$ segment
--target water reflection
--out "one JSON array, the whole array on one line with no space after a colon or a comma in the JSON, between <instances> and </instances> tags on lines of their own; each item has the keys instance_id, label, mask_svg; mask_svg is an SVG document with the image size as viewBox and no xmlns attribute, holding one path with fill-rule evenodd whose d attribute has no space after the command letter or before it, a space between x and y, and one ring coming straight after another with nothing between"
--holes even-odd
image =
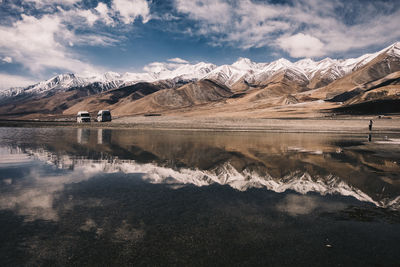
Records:
<instances>
[{"instance_id":1,"label":"water reflection","mask_svg":"<svg viewBox=\"0 0 400 267\"><path fill-rule=\"evenodd\" d=\"M200 265L241 263L251 265L326 265L329 258L332 265L348 265L352 263L389 265L398 261L400 182L400 157L399 136L374 136L373 141L366 140L365 135L355 136L299 134L216 133L165 132L99 129L18 129L0 129L0 232L4 246L0 251L0 265L163 265ZM349 255L349 248L357 253Z\"/></svg>"},{"instance_id":2,"label":"water reflection","mask_svg":"<svg viewBox=\"0 0 400 267\"><path fill-rule=\"evenodd\" d=\"M397 146L382 146L379 139L374 143L364 143L362 138L322 135L276 134L202 134L167 132L135 132L126 130L92 129L76 129L77 135L76 141L70 138L67 131L62 137L64 141L61 145L58 137L53 143L51 135L46 135L46 141L33 137L35 143L27 142L22 137L22 145L14 145L8 144L9 154L16 150L21 151L22 159L29 155L38 160L52 164L60 169L81 170L90 173L94 172L111 173L119 172L144 174L143 179L153 183L167 184L177 187L188 184L203 186L213 184L228 185L235 189L243 191L252 188L264 188L277 192L284 192L290 190L303 194L314 192L324 195L329 194L337 194L372 203L377 206L399 209L399 180L400 166L398 162L400 151Z\"/></svg>"},{"instance_id":3,"label":"water reflection","mask_svg":"<svg viewBox=\"0 0 400 267\"><path fill-rule=\"evenodd\" d=\"M290 190L303 194L315 192L321 195L334 194L353 197L358 200L372 203L377 206L398 209L400 200L400 166L399 162L400 152L399 146L381 145L387 137L377 138L373 143L365 142L363 137L299 134L205 134L166 132L141 132L125 130L95 129L76 129L77 139L72 139L68 129L61 137L65 142L59 143L59 131L52 141L52 135L46 135L46 141L39 135L28 140L22 134L19 141L20 145L3 144L3 151L9 148L10 154L17 149L24 159L29 155L38 160L46 162L65 170L78 170L88 172L114 173L118 172L143 174L143 179L151 183L167 184L176 187L189 184L199 186L215 184L228 185L235 189L243 191L252 188L264 188L280 193Z\"/></svg>"}]
</instances>

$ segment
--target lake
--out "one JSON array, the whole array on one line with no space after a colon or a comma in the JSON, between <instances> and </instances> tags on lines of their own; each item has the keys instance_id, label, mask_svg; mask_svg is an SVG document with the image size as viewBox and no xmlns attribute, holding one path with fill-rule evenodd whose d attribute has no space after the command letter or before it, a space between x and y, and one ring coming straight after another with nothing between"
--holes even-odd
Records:
<instances>
[{"instance_id":1,"label":"lake","mask_svg":"<svg viewBox=\"0 0 400 267\"><path fill-rule=\"evenodd\" d=\"M173 265L184 266L236 265L281 266L321 265L326 266L400 266L400 134L349 135L327 134L164 131L141 131L129 129L51 128L0 128L0 266L32 265L36 266L75 265L108 266L112 265L157 266Z\"/></svg>"}]
</instances>

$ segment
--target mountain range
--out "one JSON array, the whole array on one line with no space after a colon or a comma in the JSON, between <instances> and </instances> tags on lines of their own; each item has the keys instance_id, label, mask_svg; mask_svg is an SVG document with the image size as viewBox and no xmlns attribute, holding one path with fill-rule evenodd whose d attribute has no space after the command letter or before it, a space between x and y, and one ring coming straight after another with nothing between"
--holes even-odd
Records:
<instances>
[{"instance_id":1,"label":"mountain range","mask_svg":"<svg viewBox=\"0 0 400 267\"><path fill-rule=\"evenodd\" d=\"M328 58L318 61L303 59L293 63L285 59L281 59L268 63L256 63L246 58L241 58L233 64L218 66L209 63L185 64L175 64L173 68L168 64L161 63L150 72L138 73L118 73L110 72L100 75L83 76L78 74L63 74L24 88L11 88L0 92L0 114L7 117L30 118L48 116L72 116L80 110L95 112L100 109L111 109L115 115L136 115L153 113L168 114L184 114L188 116L197 116L288 117L316 116L328 113L387 113L400 112L400 41L382 50L372 54L366 54L356 58L339 60Z\"/></svg>"}]
</instances>

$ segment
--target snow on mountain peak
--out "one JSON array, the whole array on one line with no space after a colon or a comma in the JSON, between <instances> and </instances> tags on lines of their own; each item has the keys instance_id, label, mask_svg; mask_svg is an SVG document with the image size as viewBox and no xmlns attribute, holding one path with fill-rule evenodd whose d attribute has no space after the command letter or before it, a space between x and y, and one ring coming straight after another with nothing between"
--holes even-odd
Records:
<instances>
[{"instance_id":1,"label":"snow on mountain peak","mask_svg":"<svg viewBox=\"0 0 400 267\"><path fill-rule=\"evenodd\" d=\"M293 63L290 61L284 58L281 58L277 60L271 63L271 64L275 64L277 66L282 66L287 67L292 65Z\"/></svg>"},{"instance_id":2,"label":"snow on mountain peak","mask_svg":"<svg viewBox=\"0 0 400 267\"><path fill-rule=\"evenodd\" d=\"M79 86L85 82L82 78L78 77L74 74L70 73L66 74L61 74L51 78L50 80L40 82L37 84L28 88L25 92L30 93L39 93L47 91L54 89L65 89L70 88L75 86Z\"/></svg>"},{"instance_id":3,"label":"snow on mountain peak","mask_svg":"<svg viewBox=\"0 0 400 267\"><path fill-rule=\"evenodd\" d=\"M121 74L114 72L113 72L109 71L111 72L106 72L103 76L105 80L108 80L117 79L121 78Z\"/></svg>"},{"instance_id":4,"label":"snow on mountain peak","mask_svg":"<svg viewBox=\"0 0 400 267\"><path fill-rule=\"evenodd\" d=\"M231 65L233 66L240 69L250 69L254 68L256 63L252 62L251 60L247 58L243 58L241 57L235 62Z\"/></svg>"},{"instance_id":5,"label":"snow on mountain peak","mask_svg":"<svg viewBox=\"0 0 400 267\"><path fill-rule=\"evenodd\" d=\"M295 65L290 61L286 59L282 58L265 65L265 66L262 71L265 72L272 73L270 74L275 73L285 70L293 68L295 68Z\"/></svg>"},{"instance_id":6,"label":"snow on mountain peak","mask_svg":"<svg viewBox=\"0 0 400 267\"><path fill-rule=\"evenodd\" d=\"M156 76L157 80L164 80L168 79L175 80L179 79L188 80L199 79L203 77L217 67L216 66L216 65L209 63L199 62L201 63L193 64L181 64L171 69L167 69L158 73L157 74Z\"/></svg>"},{"instance_id":7,"label":"snow on mountain peak","mask_svg":"<svg viewBox=\"0 0 400 267\"><path fill-rule=\"evenodd\" d=\"M294 63L296 65L300 67L300 66L303 67L307 67L315 65L316 63L315 61L309 58L305 58L305 59L300 60Z\"/></svg>"},{"instance_id":8,"label":"snow on mountain peak","mask_svg":"<svg viewBox=\"0 0 400 267\"><path fill-rule=\"evenodd\" d=\"M282 58L267 64L266 64L262 70L262 72L264 72L271 73L271 74L279 72L285 70L295 67L293 63L286 59Z\"/></svg>"},{"instance_id":9,"label":"snow on mountain peak","mask_svg":"<svg viewBox=\"0 0 400 267\"><path fill-rule=\"evenodd\" d=\"M108 72L101 74L86 73L79 75L70 73L57 75L48 80L39 83L25 88L15 88L3 91L1 94L7 96L15 96L21 93L43 93L52 90L59 90L64 91L74 87L82 87L95 83L103 90L107 90L133 84L139 82L154 82L160 80L172 80L176 82L184 80L189 81L201 79L212 79L228 86L232 85L241 79L252 81L264 80L273 75L279 72L288 70L296 76L303 76L310 81L317 73L332 80L340 78L356 70L370 62L379 55L384 54L395 57L400 57L400 42L396 42L390 46L376 53L363 55L357 58L353 58L341 60L326 58L316 62L309 58L300 60L293 63L286 59L282 58L269 63L256 63L247 58L240 58L231 65L227 65L217 66L210 63L200 62L196 64L192 64L185 62L180 63L162 62L155 62L148 65L144 68L145 72L138 73L125 72L127 73Z\"/></svg>"},{"instance_id":10,"label":"snow on mountain peak","mask_svg":"<svg viewBox=\"0 0 400 267\"><path fill-rule=\"evenodd\" d=\"M395 43L389 47L388 51L387 49L387 54L391 56L398 57L400 57L400 42L397 42Z\"/></svg>"}]
</instances>

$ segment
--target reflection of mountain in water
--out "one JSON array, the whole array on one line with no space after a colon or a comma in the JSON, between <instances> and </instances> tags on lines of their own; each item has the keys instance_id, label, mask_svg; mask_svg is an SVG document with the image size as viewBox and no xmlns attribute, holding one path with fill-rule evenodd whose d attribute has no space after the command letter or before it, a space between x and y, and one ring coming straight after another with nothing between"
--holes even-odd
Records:
<instances>
[{"instance_id":1,"label":"reflection of mountain in water","mask_svg":"<svg viewBox=\"0 0 400 267\"><path fill-rule=\"evenodd\" d=\"M376 142L368 143L366 137L350 137L334 135L255 133L202 133L142 131L99 129L16 129L13 137L8 139L7 133L0 132L1 145L17 148L30 154L61 169L89 169L93 171L104 172L145 173L144 178L153 183L168 183L177 186L187 184L202 186L216 183L230 186L239 190L257 187L261 187L278 192L293 190L300 193L317 192L321 194L337 194L354 197L359 200L371 202L378 206L398 208L400 187L400 166L398 161L400 154L399 148L380 144L379 137L373 137Z\"/></svg>"},{"instance_id":2,"label":"reflection of mountain in water","mask_svg":"<svg viewBox=\"0 0 400 267\"><path fill-rule=\"evenodd\" d=\"M367 154L327 145L320 147L298 148L298 142L282 144L271 142L261 138L258 143L248 144L241 142L235 144L223 142L224 140L239 141L242 137L235 136L226 139L211 135L208 143L189 135L178 140L170 136L147 136L139 134L130 136L125 133L99 129L95 131L86 129L77 131L77 143L70 143L67 151L63 151L51 144L43 148L33 146L22 149L35 158L63 169L71 170L78 169L90 173L104 172L142 173L144 179L152 183L162 183L177 187L189 184L199 186L205 186L216 183L229 186L242 191L252 188L265 188L277 192L292 190L302 194L316 192L322 195L337 194L344 196L351 196L361 201L369 202L381 207L400 208L400 199L396 177L390 177L391 171L395 171L396 166L389 166L387 161L372 160L372 153ZM379 177L379 166L386 166L385 180ZM369 171L373 163L373 172ZM300 143L305 144L303 139ZM312 146L317 144L313 141ZM261 147L255 148L262 143Z\"/></svg>"}]
</instances>

